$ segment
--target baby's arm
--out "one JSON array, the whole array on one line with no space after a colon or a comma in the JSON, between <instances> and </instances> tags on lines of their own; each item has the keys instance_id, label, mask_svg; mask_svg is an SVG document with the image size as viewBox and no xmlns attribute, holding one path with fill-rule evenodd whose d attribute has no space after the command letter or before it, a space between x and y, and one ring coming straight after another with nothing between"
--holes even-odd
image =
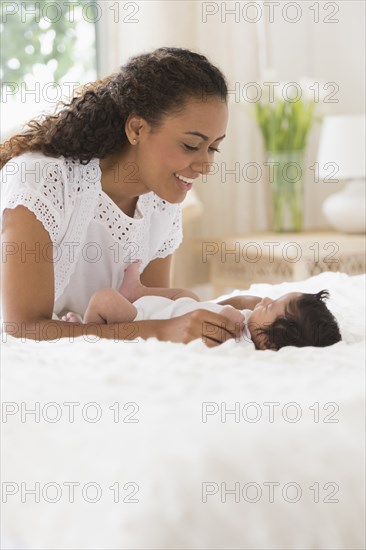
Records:
<instances>
[{"instance_id":1,"label":"baby's arm","mask_svg":"<svg viewBox=\"0 0 366 550\"><path fill-rule=\"evenodd\" d=\"M218 304L223 305L230 305L235 308L240 310L244 309L248 309L253 310L254 308L262 299L261 297L253 296L245 295L247 296L237 296L218 302Z\"/></svg>"},{"instance_id":2,"label":"baby's arm","mask_svg":"<svg viewBox=\"0 0 366 550\"><path fill-rule=\"evenodd\" d=\"M172 300L177 300L178 298L187 297L191 298L199 302L200 300L198 296L195 293L188 289L170 288L154 288L144 287L149 291L149 295L162 296L168 298Z\"/></svg>"}]
</instances>

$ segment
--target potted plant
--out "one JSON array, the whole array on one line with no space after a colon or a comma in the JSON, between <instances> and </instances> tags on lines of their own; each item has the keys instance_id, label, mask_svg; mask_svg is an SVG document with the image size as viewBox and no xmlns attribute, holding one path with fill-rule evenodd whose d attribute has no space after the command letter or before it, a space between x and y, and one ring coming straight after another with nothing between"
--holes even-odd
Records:
<instances>
[{"instance_id":1,"label":"potted plant","mask_svg":"<svg viewBox=\"0 0 366 550\"><path fill-rule=\"evenodd\" d=\"M264 142L269 172L275 231L301 231L303 226L303 176L304 156L308 136L314 120L315 101L303 99L291 100L278 97L271 101L262 99L255 103L255 119L259 126Z\"/></svg>"}]
</instances>

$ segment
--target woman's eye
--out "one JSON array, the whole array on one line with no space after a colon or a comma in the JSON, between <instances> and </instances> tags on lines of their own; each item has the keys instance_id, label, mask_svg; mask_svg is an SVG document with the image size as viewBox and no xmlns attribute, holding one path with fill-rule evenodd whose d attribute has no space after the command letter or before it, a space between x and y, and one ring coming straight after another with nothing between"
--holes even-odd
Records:
<instances>
[{"instance_id":1,"label":"woman's eye","mask_svg":"<svg viewBox=\"0 0 366 550\"><path fill-rule=\"evenodd\" d=\"M197 151L198 149L198 147L188 146L190 145L184 144L184 146L187 150L192 151Z\"/></svg>"},{"instance_id":2,"label":"woman's eye","mask_svg":"<svg viewBox=\"0 0 366 550\"><path fill-rule=\"evenodd\" d=\"M189 151L198 151L199 149L199 147L194 147L187 144L184 144L184 147ZM218 153L221 151L217 148L211 147L209 147L209 152L212 153Z\"/></svg>"}]
</instances>

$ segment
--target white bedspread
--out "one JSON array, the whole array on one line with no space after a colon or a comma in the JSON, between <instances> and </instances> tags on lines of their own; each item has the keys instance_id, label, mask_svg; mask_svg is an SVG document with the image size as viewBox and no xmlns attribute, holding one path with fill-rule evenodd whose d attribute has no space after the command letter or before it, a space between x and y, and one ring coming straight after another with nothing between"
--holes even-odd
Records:
<instances>
[{"instance_id":1,"label":"white bedspread","mask_svg":"<svg viewBox=\"0 0 366 550\"><path fill-rule=\"evenodd\" d=\"M330 348L285 348L277 352L243 349L232 340L213 350L196 340L187 346L153 340L128 343L101 340L93 343L84 340L49 342L20 341L3 335L2 358L2 442L3 531L8 539L2 548L71 549L364 549L364 453L365 277L325 272L304 282L254 286L245 293L276 297L291 290L317 291L327 287L332 296L329 306L339 320L344 340ZM39 422L24 410L40 408ZM39 502L27 490L39 488ZM69 498L74 481L74 498Z\"/></svg>"}]
</instances>

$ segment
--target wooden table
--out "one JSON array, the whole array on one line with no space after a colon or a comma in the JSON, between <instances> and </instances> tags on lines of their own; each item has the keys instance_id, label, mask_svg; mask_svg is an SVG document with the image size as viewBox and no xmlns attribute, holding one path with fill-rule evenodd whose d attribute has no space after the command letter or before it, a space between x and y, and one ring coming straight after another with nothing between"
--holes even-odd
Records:
<instances>
[{"instance_id":1,"label":"wooden table","mask_svg":"<svg viewBox=\"0 0 366 550\"><path fill-rule=\"evenodd\" d=\"M202 262L209 262L210 270L210 281L213 286L215 296L221 294L229 289L239 288L244 289L249 287L253 283L269 283L274 284L286 281L302 280L325 271L338 271L353 275L364 273L366 269L366 236L333 232L310 231L302 233L252 233L239 236L231 236L221 239L205 239L202 243Z\"/></svg>"}]
</instances>

